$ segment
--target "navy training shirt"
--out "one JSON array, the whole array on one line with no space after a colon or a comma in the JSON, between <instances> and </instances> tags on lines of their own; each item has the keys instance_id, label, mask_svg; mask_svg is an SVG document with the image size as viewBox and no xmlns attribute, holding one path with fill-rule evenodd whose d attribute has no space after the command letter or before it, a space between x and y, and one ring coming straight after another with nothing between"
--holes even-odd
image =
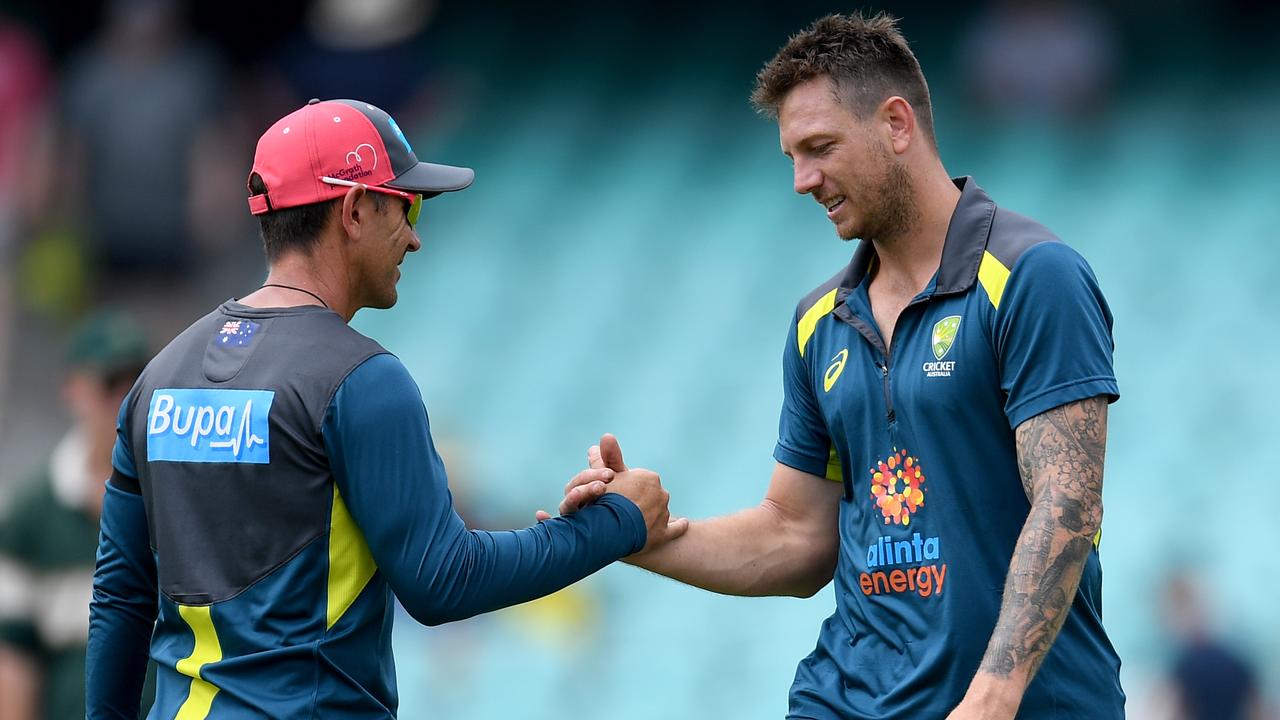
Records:
<instances>
[{"instance_id":1,"label":"navy training shirt","mask_svg":"<svg viewBox=\"0 0 1280 720\"><path fill-rule=\"evenodd\" d=\"M647 532L638 507L614 493L573 515L508 532L468 531L454 510L443 464L433 445L427 415L415 383L399 360L321 307L253 308L229 301L184 332L149 364L123 405L102 515L87 655L88 718L136 718L147 652L157 663L157 693L151 717L388 717L398 708L391 647L393 594L420 623L439 624L526 601L555 591L644 546Z\"/></svg>"},{"instance_id":2,"label":"navy training shirt","mask_svg":"<svg viewBox=\"0 0 1280 720\"><path fill-rule=\"evenodd\" d=\"M948 229L939 270L924 291L902 311L887 349L872 314L867 288L875 255L871 243L861 243L850 265L799 303L784 353L784 400L775 457L782 464L844 484L839 517L840 551L835 575L836 611L823 624L815 650L799 664L790 697L790 718L942 719L960 702L977 670L995 625L1013 550L1030 508L1019 474L1014 429L1024 421L1057 406L1092 397L1119 398L1112 366L1112 317L1093 274L1083 258L1034 221L998 208L970 177L955 180L962 193ZM1019 719L1102 720L1123 718L1124 696L1119 683L1119 660L1101 623L1101 573L1096 540L1062 630L1024 696Z\"/></svg>"}]
</instances>

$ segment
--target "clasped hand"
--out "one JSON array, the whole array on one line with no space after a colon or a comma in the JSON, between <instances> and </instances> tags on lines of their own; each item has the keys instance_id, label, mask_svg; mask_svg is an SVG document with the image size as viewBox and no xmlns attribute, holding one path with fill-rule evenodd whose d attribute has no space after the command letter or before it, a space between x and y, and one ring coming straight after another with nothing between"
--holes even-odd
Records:
<instances>
[{"instance_id":1,"label":"clasped hand","mask_svg":"<svg viewBox=\"0 0 1280 720\"><path fill-rule=\"evenodd\" d=\"M559 507L559 515L568 515L595 501L607 493L618 493L635 503L642 512L648 532L648 540L642 553L649 551L684 534L689 524L688 518L671 518L669 511L669 493L663 488L658 474L645 469L630 469L626 466L616 437L611 434L604 434L599 445L591 446L588 451L589 468L572 478L565 488L565 495ZM549 513L540 510L534 515L539 522L552 518Z\"/></svg>"}]
</instances>

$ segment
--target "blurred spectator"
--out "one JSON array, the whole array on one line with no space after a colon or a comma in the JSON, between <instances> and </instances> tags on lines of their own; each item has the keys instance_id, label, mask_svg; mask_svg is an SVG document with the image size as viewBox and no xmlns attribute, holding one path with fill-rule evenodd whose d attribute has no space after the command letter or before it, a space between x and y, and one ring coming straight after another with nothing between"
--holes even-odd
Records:
<instances>
[{"instance_id":1,"label":"blurred spectator","mask_svg":"<svg viewBox=\"0 0 1280 720\"><path fill-rule=\"evenodd\" d=\"M96 274L94 300L123 304L144 315L143 321L166 336L187 324L212 298L190 298L190 283L182 280L200 258L197 241L201 228L219 233L218 219L196 215L222 178L211 178L231 154L218 140L223 107L223 73L220 58L203 44L187 36L180 17L181 5L175 0L109 0L102 34L70 64L66 77L62 123L65 139L57 165L67 176L59 194L82 211L81 227Z\"/></svg>"},{"instance_id":2,"label":"blurred spectator","mask_svg":"<svg viewBox=\"0 0 1280 720\"><path fill-rule=\"evenodd\" d=\"M39 150L47 145L39 141L44 135L50 80L46 57L36 39L25 29L0 15L0 406L5 409L11 333L15 311L12 268L21 235L33 210L32 205L46 178L47 164ZM5 419L0 411L0 429Z\"/></svg>"},{"instance_id":3,"label":"blurred spectator","mask_svg":"<svg viewBox=\"0 0 1280 720\"><path fill-rule=\"evenodd\" d=\"M111 474L111 456L120 404L150 356L143 332L133 318L118 312L105 312L89 317L74 335L68 354L69 372L63 383L63 399L73 418L73 425L58 444L46 464L19 492L0 525L0 720L84 718L85 653L88 629L88 610L105 479Z\"/></svg>"},{"instance_id":4,"label":"blurred spectator","mask_svg":"<svg viewBox=\"0 0 1280 720\"><path fill-rule=\"evenodd\" d=\"M37 40L24 28L0 16L0 252L6 253L13 244L19 227L30 208L33 181L40 179L40 167L33 167L32 147L47 119L45 115L50 86L50 79L47 59Z\"/></svg>"},{"instance_id":5,"label":"blurred spectator","mask_svg":"<svg viewBox=\"0 0 1280 720\"><path fill-rule=\"evenodd\" d=\"M1001 1L990 6L974 23L962 47L965 67L970 84L981 101L991 110L1002 116L1045 118L1082 116L1096 109L1104 102L1114 80L1117 58L1113 28L1106 17L1088 5L1070 0Z\"/></svg>"},{"instance_id":6,"label":"blurred spectator","mask_svg":"<svg viewBox=\"0 0 1280 720\"><path fill-rule=\"evenodd\" d=\"M414 105L427 73L422 33L435 13L435 3L416 0L366 0L356 3L339 0L315 0L308 9L304 27L282 54L279 65L286 82L297 93L296 102L304 102L311 97L327 98L359 97L403 119L404 111Z\"/></svg>"},{"instance_id":7,"label":"blurred spectator","mask_svg":"<svg viewBox=\"0 0 1280 720\"><path fill-rule=\"evenodd\" d=\"M290 98L286 108L293 108L311 98L359 97L393 114L412 140L420 133L438 133L440 127L449 123L464 104L466 92L449 73L437 74L432 49L425 35L437 12L436 0L367 0L357 3L340 0L312 0L304 14L304 22L274 59L278 95Z\"/></svg>"},{"instance_id":8,"label":"blurred spectator","mask_svg":"<svg viewBox=\"0 0 1280 720\"><path fill-rule=\"evenodd\" d=\"M1165 586L1164 607L1167 623L1176 643L1167 691L1164 698L1168 705L1162 713L1171 720L1262 720L1270 715L1264 709L1259 690L1257 670L1247 658L1213 633L1208 620L1210 614L1205 608L1195 584L1189 576L1179 574L1171 577Z\"/></svg>"}]
</instances>

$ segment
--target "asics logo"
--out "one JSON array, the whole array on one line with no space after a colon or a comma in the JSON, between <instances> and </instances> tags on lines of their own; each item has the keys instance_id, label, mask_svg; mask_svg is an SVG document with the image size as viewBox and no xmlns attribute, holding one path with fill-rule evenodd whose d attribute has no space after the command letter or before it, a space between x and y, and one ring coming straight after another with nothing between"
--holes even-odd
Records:
<instances>
[{"instance_id":1,"label":"asics logo","mask_svg":"<svg viewBox=\"0 0 1280 720\"><path fill-rule=\"evenodd\" d=\"M834 356L831 363L827 369L824 376L824 392L829 392L842 372L846 363L848 356L848 348L842 350Z\"/></svg>"}]
</instances>

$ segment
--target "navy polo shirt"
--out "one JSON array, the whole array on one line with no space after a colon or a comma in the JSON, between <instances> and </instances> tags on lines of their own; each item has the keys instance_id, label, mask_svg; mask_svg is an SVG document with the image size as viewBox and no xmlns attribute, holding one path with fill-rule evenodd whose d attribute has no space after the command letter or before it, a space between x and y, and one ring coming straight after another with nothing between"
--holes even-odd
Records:
<instances>
[{"instance_id":1,"label":"navy polo shirt","mask_svg":"<svg viewBox=\"0 0 1280 720\"><path fill-rule=\"evenodd\" d=\"M903 310L887 348L873 317L867 290L876 253L863 241L847 267L799 303L784 353L784 402L775 457L782 464L844 484L839 517L840 551L835 575L836 611L823 624L815 651L800 663L791 692L789 718L944 718L961 700L980 663L996 622L1013 550L1030 508L1018 471L1014 429L1024 421L1057 406L1094 396L1119 397L1112 366L1112 316L1086 261L1036 222L997 207L970 177L955 181L962 193L948 229L939 270L925 289ZM1101 624L1101 573L1096 541L1062 630L1027 691L1018 717L1093 720L1124 717L1118 658Z\"/></svg>"}]
</instances>

